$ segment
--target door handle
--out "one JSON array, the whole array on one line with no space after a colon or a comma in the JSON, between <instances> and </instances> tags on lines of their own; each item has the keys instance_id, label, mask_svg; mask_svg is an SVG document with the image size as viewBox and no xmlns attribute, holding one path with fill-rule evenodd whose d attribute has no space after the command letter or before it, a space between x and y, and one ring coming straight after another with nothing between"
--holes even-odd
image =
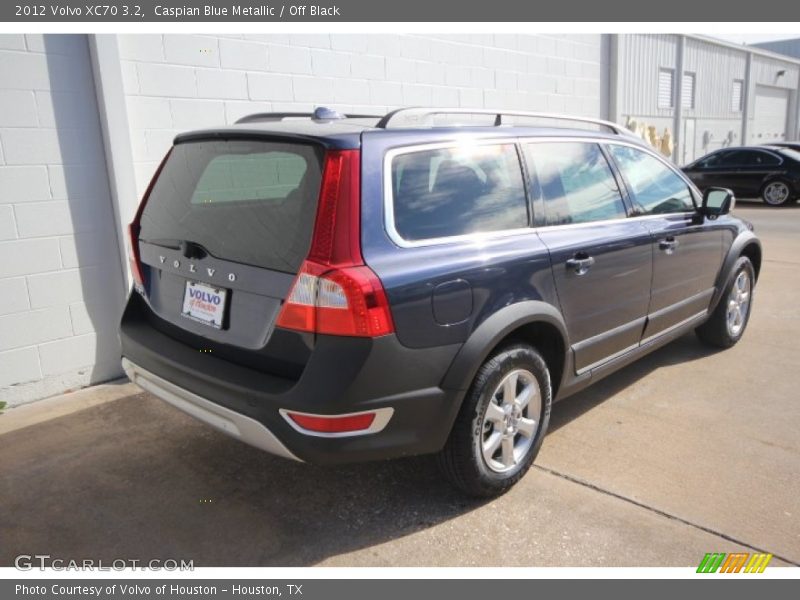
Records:
<instances>
[{"instance_id":1,"label":"door handle","mask_svg":"<svg viewBox=\"0 0 800 600\"><path fill-rule=\"evenodd\" d=\"M578 253L574 257L567 260L565 265L569 268L574 270L577 275L584 275L595 262L594 258L583 253Z\"/></svg>"},{"instance_id":2,"label":"door handle","mask_svg":"<svg viewBox=\"0 0 800 600\"><path fill-rule=\"evenodd\" d=\"M677 247L679 246L680 242L673 237L668 237L659 241L659 248L664 251L668 254L672 254Z\"/></svg>"}]
</instances>

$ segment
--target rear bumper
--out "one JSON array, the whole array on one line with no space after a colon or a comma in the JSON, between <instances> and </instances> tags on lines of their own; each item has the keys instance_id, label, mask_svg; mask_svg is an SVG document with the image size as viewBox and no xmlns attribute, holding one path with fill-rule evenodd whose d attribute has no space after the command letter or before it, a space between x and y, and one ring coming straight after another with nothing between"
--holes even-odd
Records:
<instances>
[{"instance_id":1,"label":"rear bumper","mask_svg":"<svg viewBox=\"0 0 800 600\"><path fill-rule=\"evenodd\" d=\"M154 317L135 303L129 303L120 328L123 364L140 387L220 430L273 454L312 463L327 464L376 460L436 452L443 447L460 405L463 391L441 389L440 384L460 345L421 349L406 348L393 334L374 339L318 336L308 362L298 378L283 378L206 353L164 333L152 321ZM380 431L345 436L320 436L297 430L283 415L287 410L318 415L341 415L389 408L392 416Z\"/></svg>"},{"instance_id":2,"label":"rear bumper","mask_svg":"<svg viewBox=\"0 0 800 600\"><path fill-rule=\"evenodd\" d=\"M214 403L196 394L175 385L123 358L122 366L129 379L137 386L201 421L241 441L275 455L299 461L300 459L285 447L271 431L258 421Z\"/></svg>"}]
</instances>

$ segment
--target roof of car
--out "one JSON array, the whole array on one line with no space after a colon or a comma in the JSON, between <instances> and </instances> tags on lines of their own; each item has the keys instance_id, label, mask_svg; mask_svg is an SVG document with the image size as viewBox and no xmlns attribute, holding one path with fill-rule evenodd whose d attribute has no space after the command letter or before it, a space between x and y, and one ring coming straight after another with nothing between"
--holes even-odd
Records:
<instances>
[{"instance_id":1,"label":"roof of car","mask_svg":"<svg viewBox=\"0 0 800 600\"><path fill-rule=\"evenodd\" d=\"M727 146L713 150L698 158L697 160L700 160L706 157L723 152L739 151L746 150L766 150L774 152L777 152L781 150L786 150L789 146L780 146L776 144L765 143L765 144L734 146Z\"/></svg>"},{"instance_id":2,"label":"roof of car","mask_svg":"<svg viewBox=\"0 0 800 600\"><path fill-rule=\"evenodd\" d=\"M786 159L796 162L798 162L797 154L800 152L800 143L792 146L788 145L764 145L763 148L775 153Z\"/></svg>"},{"instance_id":3,"label":"roof of car","mask_svg":"<svg viewBox=\"0 0 800 600\"><path fill-rule=\"evenodd\" d=\"M474 111L463 109L401 109L385 116L345 116L325 108L326 115L335 114L335 118L317 118L317 113L262 113L243 117L236 124L181 133L175 139L175 143L204 139L226 139L259 137L268 138L272 136L322 144L326 148L336 149L357 148L360 144L361 134L365 132L383 132L401 137L412 134L419 136L425 132L438 139L468 135L481 138L488 137L596 137L600 139L622 139L645 145L641 139L619 125L585 117L516 112L508 113L478 109ZM390 123L395 115L403 116L406 111L416 115L425 110L430 110L430 115L444 114L497 116L495 125L465 124L448 123L442 125L418 123ZM500 116L507 116L584 121L590 124L615 130L611 132L571 127L549 127L530 125L506 124Z\"/></svg>"},{"instance_id":4,"label":"roof of car","mask_svg":"<svg viewBox=\"0 0 800 600\"><path fill-rule=\"evenodd\" d=\"M764 144L764 147L769 148L776 150L796 149L800 148L800 142L777 142L775 143L770 143Z\"/></svg>"},{"instance_id":5,"label":"roof of car","mask_svg":"<svg viewBox=\"0 0 800 600\"><path fill-rule=\"evenodd\" d=\"M777 152L794 149L789 145L782 145L766 143L759 146L755 146L754 148L758 148L772 151ZM800 145L799 143L795 147Z\"/></svg>"},{"instance_id":6,"label":"roof of car","mask_svg":"<svg viewBox=\"0 0 800 600\"><path fill-rule=\"evenodd\" d=\"M574 128L509 125L504 125L496 127L475 125L448 125L424 126L384 129L375 127L375 119L371 125L363 120L349 119L345 121L327 122L316 122L312 120L291 119L293 120L245 123L185 132L176 136L175 143L204 139L227 139L260 137L267 138L272 136L310 142L319 143L328 148L335 149L357 148L360 144L361 134L365 132L384 133L399 137L429 133L431 137L437 139L457 137L465 135L481 138L506 137L586 137L607 140L622 140L645 146L643 139L633 135L622 135L606 132Z\"/></svg>"}]
</instances>

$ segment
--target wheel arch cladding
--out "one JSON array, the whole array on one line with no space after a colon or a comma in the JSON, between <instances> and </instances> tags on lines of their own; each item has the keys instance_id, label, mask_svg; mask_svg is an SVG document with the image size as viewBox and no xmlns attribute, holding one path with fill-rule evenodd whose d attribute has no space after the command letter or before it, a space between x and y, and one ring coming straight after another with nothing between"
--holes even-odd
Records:
<instances>
[{"instance_id":1,"label":"wheel arch cladding","mask_svg":"<svg viewBox=\"0 0 800 600\"><path fill-rule=\"evenodd\" d=\"M762 251L760 245L754 241L749 241L742 249L740 255L748 257L753 265L756 280L757 282L760 272L762 256Z\"/></svg>"},{"instance_id":2,"label":"wheel arch cladding","mask_svg":"<svg viewBox=\"0 0 800 600\"><path fill-rule=\"evenodd\" d=\"M759 239L751 232L748 231L741 234L736 238L728 251L717 279L716 286L716 290L709 307L709 313L715 309L724 291L731 276L733 275L732 270L739 258L745 256L750 260L753 266L756 281L758 280L762 259L762 248Z\"/></svg>"},{"instance_id":3,"label":"wheel arch cladding","mask_svg":"<svg viewBox=\"0 0 800 600\"><path fill-rule=\"evenodd\" d=\"M569 344L565 323L559 311L551 305L540 301L524 301L504 308L487 319L473 332L459 352L442 380L442 388L464 390L468 389L478 370L488 357L500 347L506 344L516 342L525 342L536 348L541 353L547 364L550 371L554 397L558 390L567 360Z\"/></svg>"}]
</instances>

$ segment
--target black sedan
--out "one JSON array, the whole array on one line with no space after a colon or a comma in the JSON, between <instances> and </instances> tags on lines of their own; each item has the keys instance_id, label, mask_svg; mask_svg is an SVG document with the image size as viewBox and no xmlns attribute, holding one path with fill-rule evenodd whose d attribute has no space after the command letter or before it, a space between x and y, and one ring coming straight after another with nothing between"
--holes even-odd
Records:
<instances>
[{"instance_id":1,"label":"black sedan","mask_svg":"<svg viewBox=\"0 0 800 600\"><path fill-rule=\"evenodd\" d=\"M711 187L723 187L731 189L736 196L746 198L759 197L770 206L782 206L800 198L800 152L789 148L774 146L754 146L726 148L708 154L683 168L684 173L702 190Z\"/></svg>"}]
</instances>

